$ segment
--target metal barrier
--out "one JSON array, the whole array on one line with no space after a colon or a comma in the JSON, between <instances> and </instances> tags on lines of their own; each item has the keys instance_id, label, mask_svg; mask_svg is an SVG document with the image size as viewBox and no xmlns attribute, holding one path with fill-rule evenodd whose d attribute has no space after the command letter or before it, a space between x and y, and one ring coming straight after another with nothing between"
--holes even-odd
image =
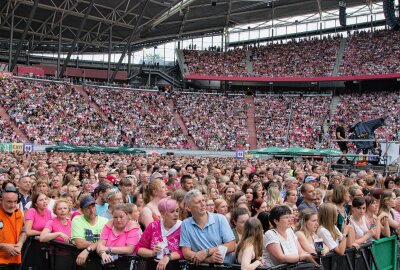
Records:
<instances>
[{"instance_id":1,"label":"metal barrier","mask_svg":"<svg viewBox=\"0 0 400 270\"><path fill-rule=\"evenodd\" d=\"M157 265L153 258L143 258L138 256L128 255L118 256L116 260L109 264L103 265L99 256L94 252L90 254L84 266L76 266L76 259L80 252L75 246L59 242L53 241L46 243L40 243L36 238L29 238L24 246L23 255L23 259L21 267L22 270L101 270L155 270ZM377 261L372 252L372 243L362 245L358 251L354 248L347 249L345 255L341 256L331 252L320 258L320 262L324 270L361 270L382 269L377 265ZM167 266L166 270L240 270L242 266L235 264L206 264L194 265L185 260L177 260L170 262ZM289 270L294 268L300 264L283 264L271 268L261 267L257 269L274 270ZM396 250L398 245L395 245Z\"/></svg>"}]
</instances>

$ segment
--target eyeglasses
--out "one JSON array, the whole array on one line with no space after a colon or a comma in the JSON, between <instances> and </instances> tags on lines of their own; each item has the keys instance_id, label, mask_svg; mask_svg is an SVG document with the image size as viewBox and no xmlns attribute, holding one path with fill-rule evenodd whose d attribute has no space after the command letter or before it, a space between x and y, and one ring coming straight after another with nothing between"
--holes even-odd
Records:
<instances>
[{"instance_id":1,"label":"eyeglasses","mask_svg":"<svg viewBox=\"0 0 400 270\"><path fill-rule=\"evenodd\" d=\"M208 207L215 206L215 204L207 204Z\"/></svg>"}]
</instances>

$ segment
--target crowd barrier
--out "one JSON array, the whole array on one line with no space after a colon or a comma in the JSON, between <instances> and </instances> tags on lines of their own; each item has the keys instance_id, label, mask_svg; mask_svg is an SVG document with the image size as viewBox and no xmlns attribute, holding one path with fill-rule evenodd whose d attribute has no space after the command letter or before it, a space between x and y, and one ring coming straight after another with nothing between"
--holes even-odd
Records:
<instances>
[{"instance_id":1,"label":"crowd barrier","mask_svg":"<svg viewBox=\"0 0 400 270\"><path fill-rule=\"evenodd\" d=\"M156 270L157 263L151 258L144 258L137 256L119 256L110 264L103 265L99 256L94 252L89 255L84 266L76 266L76 259L80 252L75 246L59 242L53 241L46 243L42 243L34 238L28 238L23 249L23 258L21 268L23 270ZM334 270L338 269L343 270L393 270L397 269L398 263L398 241L396 236L381 239L372 243L362 245L358 251L354 248L347 249L345 255L341 256L331 252L320 258L320 262L324 270ZM170 261L167 266L166 270L240 270L242 266L235 264L205 264L195 265L183 260ZM291 270L300 264L285 264L272 267L261 267L257 269L272 270Z\"/></svg>"}]
</instances>

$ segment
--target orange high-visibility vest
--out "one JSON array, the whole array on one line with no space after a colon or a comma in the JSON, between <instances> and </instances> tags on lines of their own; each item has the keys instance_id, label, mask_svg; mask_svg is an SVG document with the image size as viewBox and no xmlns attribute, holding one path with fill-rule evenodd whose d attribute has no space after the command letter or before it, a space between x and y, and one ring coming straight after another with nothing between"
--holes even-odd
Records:
<instances>
[{"instance_id":1,"label":"orange high-visibility vest","mask_svg":"<svg viewBox=\"0 0 400 270\"><path fill-rule=\"evenodd\" d=\"M18 209L10 216L1 209L0 210L0 243L17 244L21 233L23 229L23 217L21 211ZM0 264L21 264L21 254L17 256L12 256L8 253L0 249Z\"/></svg>"}]
</instances>

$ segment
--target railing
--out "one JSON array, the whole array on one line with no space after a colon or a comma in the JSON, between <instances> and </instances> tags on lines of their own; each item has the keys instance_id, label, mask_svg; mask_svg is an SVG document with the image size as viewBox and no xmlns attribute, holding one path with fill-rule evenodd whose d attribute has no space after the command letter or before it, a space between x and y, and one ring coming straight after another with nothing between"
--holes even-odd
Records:
<instances>
[{"instance_id":1,"label":"railing","mask_svg":"<svg viewBox=\"0 0 400 270\"><path fill-rule=\"evenodd\" d=\"M76 266L76 259L80 252L75 246L59 242L53 241L46 243L40 243L36 238L29 238L24 246L21 269L38 270L74 270L78 269L93 270L155 270L157 265L153 258L144 258L137 256L129 255L122 255L116 256L114 262L103 265L99 256L94 252L89 255L84 266ZM362 245L358 251L354 248L347 249L345 255L341 256L331 252L320 258L320 262L324 270L336 270L334 269L347 270L396 269L398 246L396 237L392 236L367 244ZM240 270L242 266L235 264L206 264L194 265L185 260L177 260L168 263L166 270L225 270L229 269L236 270ZM272 267L261 267L257 269L272 270L290 270L300 264L285 264ZM377 257L372 252L375 248L374 252L386 255Z\"/></svg>"}]
</instances>

